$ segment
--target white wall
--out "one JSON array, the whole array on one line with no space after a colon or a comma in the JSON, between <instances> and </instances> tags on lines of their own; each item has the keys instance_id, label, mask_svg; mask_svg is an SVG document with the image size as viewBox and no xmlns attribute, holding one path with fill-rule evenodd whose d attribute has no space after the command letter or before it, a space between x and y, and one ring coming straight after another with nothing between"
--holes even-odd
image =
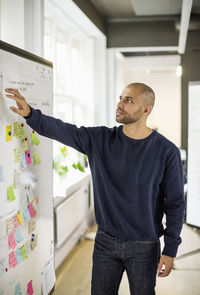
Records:
<instances>
[{"instance_id":1,"label":"white wall","mask_svg":"<svg viewBox=\"0 0 200 295\"><path fill-rule=\"evenodd\" d=\"M130 83L135 82L141 82L147 84L155 91L156 97L154 108L148 119L148 126L152 128L157 128L159 132L175 143L179 148L181 145L181 79L176 74L176 67L180 61L180 56L162 56L154 57L149 57L118 58L117 67L117 82L120 86L124 85L125 86ZM120 90L118 86L116 89L116 94L117 100L122 90Z\"/></svg>"},{"instance_id":2,"label":"white wall","mask_svg":"<svg viewBox=\"0 0 200 295\"><path fill-rule=\"evenodd\" d=\"M1 5L0 14L0 37L2 41L6 42L40 56L43 56L43 12L44 0L0 0L0 7Z\"/></svg>"}]
</instances>

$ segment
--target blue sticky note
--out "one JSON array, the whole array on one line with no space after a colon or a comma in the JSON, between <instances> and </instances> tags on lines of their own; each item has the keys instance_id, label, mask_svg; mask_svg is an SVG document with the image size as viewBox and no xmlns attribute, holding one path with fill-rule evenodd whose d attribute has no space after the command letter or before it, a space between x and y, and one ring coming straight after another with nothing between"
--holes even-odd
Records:
<instances>
[{"instance_id":1,"label":"blue sticky note","mask_svg":"<svg viewBox=\"0 0 200 295\"><path fill-rule=\"evenodd\" d=\"M4 167L0 166L0 182L2 182L4 180L3 175L3 168Z\"/></svg>"},{"instance_id":2,"label":"blue sticky note","mask_svg":"<svg viewBox=\"0 0 200 295\"><path fill-rule=\"evenodd\" d=\"M18 264L22 262L21 249L22 248L18 248L15 252L15 258Z\"/></svg>"},{"instance_id":3,"label":"blue sticky note","mask_svg":"<svg viewBox=\"0 0 200 295\"><path fill-rule=\"evenodd\" d=\"M23 238L21 234L20 228L19 228L15 231L14 236L15 234L15 240L18 244L19 243L23 240Z\"/></svg>"},{"instance_id":4,"label":"blue sticky note","mask_svg":"<svg viewBox=\"0 0 200 295\"><path fill-rule=\"evenodd\" d=\"M21 156L21 168L26 168L27 166L26 161L26 157L24 153L22 153Z\"/></svg>"},{"instance_id":5,"label":"blue sticky note","mask_svg":"<svg viewBox=\"0 0 200 295\"><path fill-rule=\"evenodd\" d=\"M31 218L30 215L28 208L29 207L25 207L23 210L23 214L22 212L23 216L23 220L26 222L30 221Z\"/></svg>"},{"instance_id":6,"label":"blue sticky note","mask_svg":"<svg viewBox=\"0 0 200 295\"><path fill-rule=\"evenodd\" d=\"M22 295L21 287L20 282L15 286L15 295Z\"/></svg>"}]
</instances>

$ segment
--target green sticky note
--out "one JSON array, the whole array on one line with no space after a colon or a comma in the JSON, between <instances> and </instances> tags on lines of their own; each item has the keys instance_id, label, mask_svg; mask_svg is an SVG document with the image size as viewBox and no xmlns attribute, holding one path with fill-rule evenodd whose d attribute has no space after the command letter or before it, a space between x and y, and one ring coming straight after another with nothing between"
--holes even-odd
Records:
<instances>
[{"instance_id":1,"label":"green sticky note","mask_svg":"<svg viewBox=\"0 0 200 295\"><path fill-rule=\"evenodd\" d=\"M28 140L24 139L22 141L22 149L23 153L26 153L27 149L28 151L28 146L27 141Z\"/></svg>"},{"instance_id":2,"label":"green sticky note","mask_svg":"<svg viewBox=\"0 0 200 295\"><path fill-rule=\"evenodd\" d=\"M25 129L23 124L21 124L20 127L20 136L23 140L24 139L26 138Z\"/></svg>"},{"instance_id":3,"label":"green sticky note","mask_svg":"<svg viewBox=\"0 0 200 295\"><path fill-rule=\"evenodd\" d=\"M37 152L34 152L33 157L34 162L36 165L40 165L41 161Z\"/></svg>"},{"instance_id":4,"label":"green sticky note","mask_svg":"<svg viewBox=\"0 0 200 295\"><path fill-rule=\"evenodd\" d=\"M7 197L8 201L14 201L16 199L13 188L13 185L9 185L11 186L7 187Z\"/></svg>"},{"instance_id":5,"label":"green sticky note","mask_svg":"<svg viewBox=\"0 0 200 295\"><path fill-rule=\"evenodd\" d=\"M18 147L14 149L14 161L15 163L19 163L21 161L21 157L20 148Z\"/></svg>"},{"instance_id":6,"label":"green sticky note","mask_svg":"<svg viewBox=\"0 0 200 295\"><path fill-rule=\"evenodd\" d=\"M37 136L35 132L31 134L31 139L32 143L36 145L36 146L39 145L40 141Z\"/></svg>"},{"instance_id":7,"label":"green sticky note","mask_svg":"<svg viewBox=\"0 0 200 295\"><path fill-rule=\"evenodd\" d=\"M13 125L13 135L18 138L22 137L21 136L20 124L18 122L14 122Z\"/></svg>"},{"instance_id":8,"label":"green sticky note","mask_svg":"<svg viewBox=\"0 0 200 295\"><path fill-rule=\"evenodd\" d=\"M22 258L23 261L28 258L28 257L25 246L24 244L20 249Z\"/></svg>"}]
</instances>

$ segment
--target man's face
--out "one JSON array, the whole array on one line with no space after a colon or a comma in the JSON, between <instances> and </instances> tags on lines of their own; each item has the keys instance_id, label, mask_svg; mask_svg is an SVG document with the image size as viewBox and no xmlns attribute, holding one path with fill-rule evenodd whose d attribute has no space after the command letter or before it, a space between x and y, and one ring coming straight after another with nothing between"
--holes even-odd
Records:
<instances>
[{"instance_id":1,"label":"man's face","mask_svg":"<svg viewBox=\"0 0 200 295\"><path fill-rule=\"evenodd\" d=\"M138 87L127 87L129 86L125 87L120 97L119 96L119 101L117 105L116 116L116 120L118 123L129 124L137 121L141 118L144 113L143 111L144 107L142 100L140 96L140 88Z\"/></svg>"}]
</instances>

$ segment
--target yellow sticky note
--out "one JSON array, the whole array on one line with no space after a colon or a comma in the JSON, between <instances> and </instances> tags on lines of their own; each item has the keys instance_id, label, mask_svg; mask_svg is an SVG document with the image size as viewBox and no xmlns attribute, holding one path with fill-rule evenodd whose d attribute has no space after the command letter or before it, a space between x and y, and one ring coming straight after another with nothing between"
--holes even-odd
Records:
<instances>
[{"instance_id":1,"label":"yellow sticky note","mask_svg":"<svg viewBox=\"0 0 200 295\"><path fill-rule=\"evenodd\" d=\"M27 138L26 137L24 126L23 122L20 126L20 137L23 139Z\"/></svg>"},{"instance_id":2,"label":"yellow sticky note","mask_svg":"<svg viewBox=\"0 0 200 295\"><path fill-rule=\"evenodd\" d=\"M18 222L19 224L23 224L24 225L22 214L22 210L20 210L19 212L18 210L17 216L16 214Z\"/></svg>"},{"instance_id":3,"label":"yellow sticky note","mask_svg":"<svg viewBox=\"0 0 200 295\"><path fill-rule=\"evenodd\" d=\"M8 125L7 127L6 125L6 141L12 141L12 125Z\"/></svg>"},{"instance_id":4,"label":"yellow sticky note","mask_svg":"<svg viewBox=\"0 0 200 295\"><path fill-rule=\"evenodd\" d=\"M18 122L14 122L13 125L13 136L17 137L18 138L22 137L21 136L20 124Z\"/></svg>"},{"instance_id":5,"label":"yellow sticky note","mask_svg":"<svg viewBox=\"0 0 200 295\"><path fill-rule=\"evenodd\" d=\"M23 154L24 152L25 154L28 149L27 138L26 138L22 140L22 146Z\"/></svg>"},{"instance_id":6,"label":"yellow sticky note","mask_svg":"<svg viewBox=\"0 0 200 295\"><path fill-rule=\"evenodd\" d=\"M7 232L8 234L14 230L13 219L12 217L6 220L6 226Z\"/></svg>"},{"instance_id":7,"label":"yellow sticky note","mask_svg":"<svg viewBox=\"0 0 200 295\"><path fill-rule=\"evenodd\" d=\"M8 201L14 201L16 199L15 196L13 188L13 185L9 185L11 186L7 187L7 197Z\"/></svg>"},{"instance_id":8,"label":"yellow sticky note","mask_svg":"<svg viewBox=\"0 0 200 295\"><path fill-rule=\"evenodd\" d=\"M19 163L21 161L21 157L20 148L18 147L14 149L14 161L15 163Z\"/></svg>"},{"instance_id":9,"label":"yellow sticky note","mask_svg":"<svg viewBox=\"0 0 200 295\"><path fill-rule=\"evenodd\" d=\"M31 135L31 139L32 143L36 145L36 146L39 145L40 141L37 136L34 130Z\"/></svg>"}]
</instances>

